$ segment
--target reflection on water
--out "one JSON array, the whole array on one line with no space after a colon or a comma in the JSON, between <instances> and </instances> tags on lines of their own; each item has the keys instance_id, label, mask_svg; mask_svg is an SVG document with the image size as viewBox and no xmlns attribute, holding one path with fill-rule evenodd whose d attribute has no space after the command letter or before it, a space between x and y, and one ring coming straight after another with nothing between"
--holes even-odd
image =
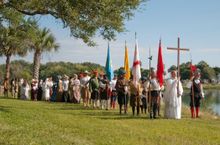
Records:
<instances>
[{"instance_id":1,"label":"reflection on water","mask_svg":"<svg viewBox=\"0 0 220 145\"><path fill-rule=\"evenodd\" d=\"M220 90L204 90L205 95L205 99L201 101L201 108L208 109L210 109L215 113L219 115L220 115ZM189 105L190 99L189 94L189 90L185 90L182 99L183 97L183 102L188 105Z\"/></svg>"}]
</instances>

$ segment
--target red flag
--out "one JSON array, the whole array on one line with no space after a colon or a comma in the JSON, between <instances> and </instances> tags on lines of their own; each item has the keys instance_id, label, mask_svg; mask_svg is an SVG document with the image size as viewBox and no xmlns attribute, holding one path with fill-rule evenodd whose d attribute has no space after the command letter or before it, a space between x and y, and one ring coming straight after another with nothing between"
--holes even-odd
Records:
<instances>
[{"instance_id":1,"label":"red flag","mask_svg":"<svg viewBox=\"0 0 220 145\"><path fill-rule=\"evenodd\" d=\"M197 68L194 64L193 66L191 61L190 66L190 77L192 77L194 73L197 69Z\"/></svg>"},{"instance_id":2,"label":"red flag","mask_svg":"<svg viewBox=\"0 0 220 145\"><path fill-rule=\"evenodd\" d=\"M160 39L159 44L158 56L157 71L157 76L160 86L164 85L163 84L163 81L164 67L163 59L162 54L161 40Z\"/></svg>"}]
</instances>

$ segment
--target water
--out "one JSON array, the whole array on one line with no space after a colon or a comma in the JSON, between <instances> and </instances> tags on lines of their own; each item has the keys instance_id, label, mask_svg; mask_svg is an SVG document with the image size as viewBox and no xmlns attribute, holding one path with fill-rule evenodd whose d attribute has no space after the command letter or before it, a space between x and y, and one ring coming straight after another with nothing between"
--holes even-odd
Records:
<instances>
[{"instance_id":1,"label":"water","mask_svg":"<svg viewBox=\"0 0 220 145\"><path fill-rule=\"evenodd\" d=\"M205 95L205 99L203 100L201 100L201 107L202 109L206 109L210 110L216 114L220 116L220 90L204 90ZM189 105L190 99L189 94L189 90L185 90L182 99L183 97L183 102L188 105Z\"/></svg>"}]
</instances>

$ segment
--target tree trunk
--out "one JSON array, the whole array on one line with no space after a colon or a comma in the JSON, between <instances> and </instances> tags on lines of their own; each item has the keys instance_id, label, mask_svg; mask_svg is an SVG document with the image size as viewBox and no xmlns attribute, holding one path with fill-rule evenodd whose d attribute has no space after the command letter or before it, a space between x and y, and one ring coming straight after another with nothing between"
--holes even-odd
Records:
<instances>
[{"instance_id":1,"label":"tree trunk","mask_svg":"<svg viewBox=\"0 0 220 145\"><path fill-rule=\"evenodd\" d=\"M10 65L11 55L7 55L6 58L6 69L5 80L6 78L9 82L10 74Z\"/></svg>"},{"instance_id":2,"label":"tree trunk","mask_svg":"<svg viewBox=\"0 0 220 145\"><path fill-rule=\"evenodd\" d=\"M37 49L34 54L34 58L33 63L34 63L33 68L33 78L38 80L39 79L39 75L40 63L41 55L41 51L37 51Z\"/></svg>"},{"instance_id":3,"label":"tree trunk","mask_svg":"<svg viewBox=\"0 0 220 145\"><path fill-rule=\"evenodd\" d=\"M10 70L10 63L11 55L6 55L6 70L4 84L4 95L8 97L9 85Z\"/></svg>"}]
</instances>

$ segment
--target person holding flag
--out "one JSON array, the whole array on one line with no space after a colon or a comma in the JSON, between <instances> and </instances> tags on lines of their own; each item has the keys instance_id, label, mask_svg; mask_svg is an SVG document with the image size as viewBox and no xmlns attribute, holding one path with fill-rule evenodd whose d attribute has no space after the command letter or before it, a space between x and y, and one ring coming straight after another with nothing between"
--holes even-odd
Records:
<instances>
[{"instance_id":1,"label":"person holding flag","mask_svg":"<svg viewBox=\"0 0 220 145\"><path fill-rule=\"evenodd\" d=\"M137 115L139 115L140 109L140 91L141 93L140 86L141 86L139 82L141 78L141 62L139 57L139 53L137 40L136 38L136 34L135 32L135 37L136 41L135 46L134 57L132 71L132 79L130 83L129 82L130 90L130 104L132 108L133 116L135 111L135 106L137 109Z\"/></svg>"},{"instance_id":2,"label":"person holding flag","mask_svg":"<svg viewBox=\"0 0 220 145\"><path fill-rule=\"evenodd\" d=\"M149 95L151 98L149 99L150 111L149 109L150 113L150 117L152 120L152 118L156 119L157 109L158 111L158 104L159 98L160 88L161 90L156 74L156 70L153 68L151 68L150 72L150 76L149 87L147 88L151 88L149 90Z\"/></svg>"},{"instance_id":3,"label":"person holding flag","mask_svg":"<svg viewBox=\"0 0 220 145\"><path fill-rule=\"evenodd\" d=\"M128 82L125 78L125 76L126 72L125 72L124 68L120 68L118 72L118 79L116 83L116 86L115 86L118 96L119 112L121 115L122 111L122 107L124 104L124 112L126 115L127 111L128 95Z\"/></svg>"},{"instance_id":4,"label":"person holding flag","mask_svg":"<svg viewBox=\"0 0 220 145\"><path fill-rule=\"evenodd\" d=\"M194 118L196 117L197 119L199 116L199 111L201 102L200 102L204 97L204 95L202 83L200 79L201 75L201 74L200 70L195 68L196 67L191 66L191 70L192 74L195 74L192 76L192 80L188 86L190 86L190 101L191 113L191 117ZM195 116L195 112L196 110L196 114Z\"/></svg>"}]
</instances>

